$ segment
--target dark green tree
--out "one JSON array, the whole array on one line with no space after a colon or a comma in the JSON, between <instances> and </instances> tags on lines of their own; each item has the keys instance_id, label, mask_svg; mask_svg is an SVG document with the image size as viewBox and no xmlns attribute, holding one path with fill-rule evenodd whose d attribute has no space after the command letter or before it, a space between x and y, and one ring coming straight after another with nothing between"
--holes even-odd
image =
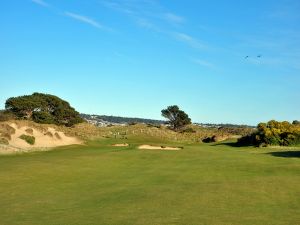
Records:
<instances>
[{"instance_id":1,"label":"dark green tree","mask_svg":"<svg viewBox=\"0 0 300 225\"><path fill-rule=\"evenodd\" d=\"M34 93L31 95L26 95L7 99L5 106L6 110L11 112L15 114L17 118L27 119L31 119L38 123L44 123L71 126L75 124L83 121L76 110L70 106L68 102L63 100L56 96L47 94L38 93Z\"/></svg>"},{"instance_id":2,"label":"dark green tree","mask_svg":"<svg viewBox=\"0 0 300 225\"><path fill-rule=\"evenodd\" d=\"M178 106L176 105L172 105L174 106L168 106L167 109L163 109L161 112L163 117L164 117L169 120L168 121L168 122L171 126L173 130L177 131L185 126L189 124L191 124L191 120L187 114L184 111L180 110Z\"/></svg>"},{"instance_id":3,"label":"dark green tree","mask_svg":"<svg viewBox=\"0 0 300 225\"><path fill-rule=\"evenodd\" d=\"M291 123L294 125L300 125L300 121L296 120L295 120Z\"/></svg>"}]
</instances>

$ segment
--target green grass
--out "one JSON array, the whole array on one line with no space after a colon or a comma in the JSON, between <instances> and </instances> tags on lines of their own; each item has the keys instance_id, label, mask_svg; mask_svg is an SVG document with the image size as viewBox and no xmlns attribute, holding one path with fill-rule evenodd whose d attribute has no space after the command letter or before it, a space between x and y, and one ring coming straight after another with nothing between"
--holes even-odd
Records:
<instances>
[{"instance_id":1,"label":"green grass","mask_svg":"<svg viewBox=\"0 0 300 225\"><path fill-rule=\"evenodd\" d=\"M34 136L26 135L25 136L24 134L19 137L19 138L27 142L28 144L33 145L34 145L35 141L35 137Z\"/></svg>"},{"instance_id":2,"label":"green grass","mask_svg":"<svg viewBox=\"0 0 300 225\"><path fill-rule=\"evenodd\" d=\"M117 140L109 139L91 142L85 147L65 147L52 151L0 157L0 224L9 225L36 225L67 225L116 224L125 225L139 224L160 225L180 224L195 225L203 224L212 225L296 225L300 223L300 154L297 150L285 152L279 149L236 148L226 144L218 145L212 144L184 145L184 149L180 151L140 150L135 148L139 143L146 144L172 145L144 138L144 140ZM111 147L111 143L122 143L129 142L130 147ZM173 144L178 147L178 143Z\"/></svg>"}]
</instances>

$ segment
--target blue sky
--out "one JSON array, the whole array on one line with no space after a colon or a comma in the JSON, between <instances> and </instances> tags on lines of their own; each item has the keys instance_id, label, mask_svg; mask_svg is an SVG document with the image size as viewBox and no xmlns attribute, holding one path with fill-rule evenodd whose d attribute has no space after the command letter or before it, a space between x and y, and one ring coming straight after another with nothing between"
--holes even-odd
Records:
<instances>
[{"instance_id":1,"label":"blue sky","mask_svg":"<svg viewBox=\"0 0 300 225\"><path fill-rule=\"evenodd\" d=\"M194 122L254 124L272 119L289 120L300 119L300 2L296 0L254 0L250 1L216 0L207 1L195 0L175 0L169 1L145 0L5 0L0 2L0 108L4 108L5 100L9 97L40 92L53 94L67 100L80 112L111 115L129 116L160 119L160 110L169 105L177 104L188 113Z\"/></svg>"}]
</instances>

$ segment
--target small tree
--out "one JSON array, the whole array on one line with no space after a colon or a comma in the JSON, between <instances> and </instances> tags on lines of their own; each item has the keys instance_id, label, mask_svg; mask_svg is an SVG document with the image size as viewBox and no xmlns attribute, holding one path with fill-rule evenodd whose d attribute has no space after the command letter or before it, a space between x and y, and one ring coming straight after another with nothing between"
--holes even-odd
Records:
<instances>
[{"instance_id":1,"label":"small tree","mask_svg":"<svg viewBox=\"0 0 300 225\"><path fill-rule=\"evenodd\" d=\"M181 128L189 124L191 124L191 120L187 114L184 111L180 110L178 106L176 105L171 106L167 107L167 109L163 109L161 112L163 117L164 117L169 120L168 122L175 131L177 131Z\"/></svg>"}]
</instances>

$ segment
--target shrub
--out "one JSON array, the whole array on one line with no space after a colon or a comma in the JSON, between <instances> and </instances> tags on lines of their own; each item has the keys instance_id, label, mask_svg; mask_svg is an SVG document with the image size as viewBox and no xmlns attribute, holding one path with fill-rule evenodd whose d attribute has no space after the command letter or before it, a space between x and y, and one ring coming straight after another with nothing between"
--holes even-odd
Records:
<instances>
[{"instance_id":1,"label":"shrub","mask_svg":"<svg viewBox=\"0 0 300 225\"><path fill-rule=\"evenodd\" d=\"M187 128L182 130L181 133L196 133L196 132L193 128L189 127Z\"/></svg>"},{"instance_id":2,"label":"shrub","mask_svg":"<svg viewBox=\"0 0 300 225\"><path fill-rule=\"evenodd\" d=\"M285 132L286 133L282 133L281 136L282 141L282 145L287 146L295 146L300 144L300 134L291 133Z\"/></svg>"},{"instance_id":3,"label":"shrub","mask_svg":"<svg viewBox=\"0 0 300 225\"><path fill-rule=\"evenodd\" d=\"M14 114L8 111L4 110L0 110L0 121L5 121L12 120L16 118Z\"/></svg>"},{"instance_id":4,"label":"shrub","mask_svg":"<svg viewBox=\"0 0 300 225\"><path fill-rule=\"evenodd\" d=\"M295 120L291 123L294 125L300 125L300 121L296 120Z\"/></svg>"},{"instance_id":5,"label":"shrub","mask_svg":"<svg viewBox=\"0 0 300 225\"><path fill-rule=\"evenodd\" d=\"M256 137L256 133L251 133L253 134L249 134L242 137L238 139L238 145L243 146L249 146L253 145L256 146L257 144Z\"/></svg>"},{"instance_id":6,"label":"shrub","mask_svg":"<svg viewBox=\"0 0 300 225\"><path fill-rule=\"evenodd\" d=\"M260 123L257 127L257 131L249 135L244 136L238 140L238 144L243 145L267 146L269 145L280 146L291 146L300 144L300 127L296 124L292 124L286 121L282 122L274 121L276 120L272 120L267 123Z\"/></svg>"},{"instance_id":7,"label":"shrub","mask_svg":"<svg viewBox=\"0 0 300 225\"><path fill-rule=\"evenodd\" d=\"M214 142L214 141L213 137L207 137L201 140L203 141L201 142L208 143Z\"/></svg>"},{"instance_id":8,"label":"shrub","mask_svg":"<svg viewBox=\"0 0 300 225\"><path fill-rule=\"evenodd\" d=\"M35 144L35 137L34 136L24 135L24 134L19 137L19 138L27 142L28 144L33 145Z\"/></svg>"},{"instance_id":9,"label":"shrub","mask_svg":"<svg viewBox=\"0 0 300 225\"><path fill-rule=\"evenodd\" d=\"M159 124L155 124L149 123L148 122L147 127L154 127L160 129L161 127L161 125Z\"/></svg>"}]
</instances>

